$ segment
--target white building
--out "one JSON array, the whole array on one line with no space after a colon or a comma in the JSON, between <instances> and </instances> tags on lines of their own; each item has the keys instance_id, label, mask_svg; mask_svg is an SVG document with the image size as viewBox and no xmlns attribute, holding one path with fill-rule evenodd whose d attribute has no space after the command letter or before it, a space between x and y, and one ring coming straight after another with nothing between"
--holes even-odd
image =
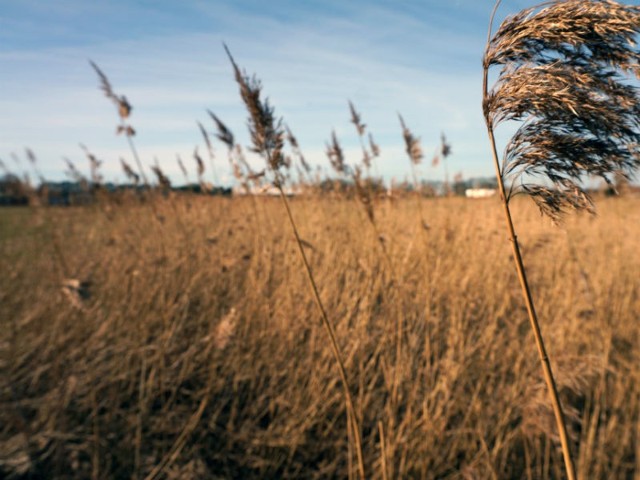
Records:
<instances>
[{"instance_id":1,"label":"white building","mask_svg":"<svg viewBox=\"0 0 640 480\"><path fill-rule=\"evenodd\" d=\"M465 196L468 198L487 198L492 196L496 194L496 189L486 188L473 188L465 190Z\"/></svg>"}]
</instances>

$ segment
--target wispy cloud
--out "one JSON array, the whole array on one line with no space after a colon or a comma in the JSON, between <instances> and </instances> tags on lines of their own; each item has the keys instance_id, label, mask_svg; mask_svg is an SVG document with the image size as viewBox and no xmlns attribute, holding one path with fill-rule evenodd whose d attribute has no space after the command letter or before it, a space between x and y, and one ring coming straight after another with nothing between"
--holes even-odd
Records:
<instances>
[{"instance_id":1,"label":"wispy cloud","mask_svg":"<svg viewBox=\"0 0 640 480\"><path fill-rule=\"evenodd\" d=\"M84 142L116 165L119 156L127 153L125 141L115 136L116 113L97 87L97 80L87 61L90 57L108 74L116 92L126 94L134 107L132 122L140 134L136 140L145 156L173 164L177 152L187 157L200 138L195 121L208 122L204 109L212 108L246 144L245 115L222 43L227 42L240 66L259 76L277 111L292 126L308 158L324 164L324 143L334 127L347 149L356 151L357 137L349 118L347 99L353 100L387 156L379 162L381 174L401 176L407 167L398 157L403 149L396 112L400 111L429 151L436 146L441 131L445 130L455 150L451 160L463 170L490 173L480 111L480 62L490 6L467 0L447 6L442 2L404 2L402 7L383 7L354 2L281 2L269 9L256 2L186 2L180 9L161 1L148 10L121 0L93 6L74 0L39 9L34 2L25 3L26 21L6 14L1 25L9 27L0 37L11 40L0 46L0 76L3 137L0 141L0 158L27 145L39 152L40 160L53 175L65 155L77 154L77 142ZM41 24L46 16L55 16L60 22L55 29ZM20 28L39 38L21 42Z\"/></svg>"}]
</instances>

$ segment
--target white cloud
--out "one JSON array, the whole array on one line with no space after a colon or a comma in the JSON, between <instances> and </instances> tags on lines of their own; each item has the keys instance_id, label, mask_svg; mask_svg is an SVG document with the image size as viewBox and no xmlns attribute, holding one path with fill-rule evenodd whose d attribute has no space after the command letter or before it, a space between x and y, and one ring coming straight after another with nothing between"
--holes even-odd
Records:
<instances>
[{"instance_id":1,"label":"white cloud","mask_svg":"<svg viewBox=\"0 0 640 480\"><path fill-rule=\"evenodd\" d=\"M365 8L361 14L344 19L324 15L291 23L268 16L240 11L229 5L201 3L190 6L221 28L214 33L198 30L167 34L142 34L118 40L116 35L107 42L96 40L64 47L46 47L0 51L2 96L0 159L29 145L38 153L47 172L59 168L61 156L81 155L76 143L83 142L119 168L118 156L127 150L125 140L114 136L118 116L98 89L98 80L86 61L91 58L107 73L116 92L126 94L134 108L131 121L139 133L136 142L145 156L175 165L175 153L190 157L193 145L201 140L195 121L200 120L212 131L205 109L211 107L246 144L246 116L221 41L226 41L240 66L258 74L277 112L290 124L309 160L325 164L324 145L334 127L346 148L357 150L358 140L349 118L347 98L353 101L383 150L394 158L404 150L396 113L401 112L416 135L421 136L427 153L434 148L443 129L454 144L452 162L457 162L462 170L476 170L476 164L487 152L480 107L480 59L485 32L450 29L441 10L434 10L432 18L423 19L405 12L377 7ZM380 171L397 176L409 166L380 159ZM490 173L491 165L485 162L486 167L477 170Z\"/></svg>"}]
</instances>

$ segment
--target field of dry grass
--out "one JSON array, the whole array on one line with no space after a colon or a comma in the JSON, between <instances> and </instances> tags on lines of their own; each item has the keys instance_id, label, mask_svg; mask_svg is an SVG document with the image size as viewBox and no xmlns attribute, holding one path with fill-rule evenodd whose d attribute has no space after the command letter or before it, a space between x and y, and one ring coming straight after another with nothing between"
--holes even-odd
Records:
<instances>
[{"instance_id":1,"label":"field of dry grass","mask_svg":"<svg viewBox=\"0 0 640 480\"><path fill-rule=\"evenodd\" d=\"M349 432L340 378L283 209L278 199L175 197L155 201L155 214L148 203L102 204L79 208L7 209L0 211L0 385L0 475L18 478L357 478L357 462ZM368 478L535 479L563 478L564 470L555 428L497 200L425 199L421 207L430 229L422 229L415 200L379 201L375 217L388 257L357 200L308 197L290 202L329 318L335 327L362 431L364 460ZM599 217L571 216L562 228L552 226L528 200L512 202L524 258L569 423L569 435L581 479L640 478L640 245L640 198L598 198Z\"/></svg>"}]
</instances>

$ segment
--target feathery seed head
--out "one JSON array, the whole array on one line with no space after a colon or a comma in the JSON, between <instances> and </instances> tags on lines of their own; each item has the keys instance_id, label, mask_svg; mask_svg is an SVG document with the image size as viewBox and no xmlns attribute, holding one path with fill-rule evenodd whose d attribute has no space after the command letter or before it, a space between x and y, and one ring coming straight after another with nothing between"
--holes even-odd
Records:
<instances>
[{"instance_id":1,"label":"feathery seed head","mask_svg":"<svg viewBox=\"0 0 640 480\"><path fill-rule=\"evenodd\" d=\"M164 173L160 167L159 165L152 165L151 168L153 172L156 176L159 184L163 189L167 190L171 188L171 183L169 179Z\"/></svg>"},{"instance_id":2,"label":"feathery seed head","mask_svg":"<svg viewBox=\"0 0 640 480\"><path fill-rule=\"evenodd\" d=\"M379 146L375 143L374 139L371 133L369 133L368 137L369 141L369 145L371 152L372 156L375 158L380 156L380 150Z\"/></svg>"},{"instance_id":3,"label":"feathery seed head","mask_svg":"<svg viewBox=\"0 0 640 480\"><path fill-rule=\"evenodd\" d=\"M363 136L366 128L366 125L362 123L361 116L356 110L355 107L351 101L349 101L349 106L351 117L351 121L355 126L357 130L359 136Z\"/></svg>"},{"instance_id":4,"label":"feathery seed head","mask_svg":"<svg viewBox=\"0 0 640 480\"><path fill-rule=\"evenodd\" d=\"M193 153L194 160L195 158L197 165L197 174L200 179L204 173L205 169L204 162L200 155L199 154L198 149L196 146Z\"/></svg>"},{"instance_id":5,"label":"feathery seed head","mask_svg":"<svg viewBox=\"0 0 640 480\"><path fill-rule=\"evenodd\" d=\"M278 176L280 168L284 166L284 157L282 153L285 135L281 119L276 119L274 109L269 103L268 99L261 100L262 85L255 75L250 77L245 72L241 72L226 45L223 46L233 66L235 79L239 86L242 99L249 113L249 129L254 151L264 156L270 169Z\"/></svg>"},{"instance_id":6,"label":"feathery seed head","mask_svg":"<svg viewBox=\"0 0 640 480\"><path fill-rule=\"evenodd\" d=\"M123 120L129 117L132 109L132 106L124 95L120 96L115 94L108 78L94 62L90 60L90 64L98 76L100 81L100 89L104 92L105 96L114 102L118 109L118 113Z\"/></svg>"},{"instance_id":7,"label":"feathery seed head","mask_svg":"<svg viewBox=\"0 0 640 480\"><path fill-rule=\"evenodd\" d=\"M188 177L188 174L185 166L179 154L177 154L176 157L178 165L185 179Z\"/></svg>"},{"instance_id":8,"label":"feathery seed head","mask_svg":"<svg viewBox=\"0 0 640 480\"><path fill-rule=\"evenodd\" d=\"M415 137L408 128L405 123L402 116L398 113L399 121L400 121L403 133L403 137L405 142L405 149L412 162L416 165L420 164L421 161L424 156L420 143L420 139Z\"/></svg>"},{"instance_id":9,"label":"feathery seed head","mask_svg":"<svg viewBox=\"0 0 640 480\"><path fill-rule=\"evenodd\" d=\"M444 133L442 133L441 136L441 153L442 157L446 159L451 153L451 146L447 141L446 137Z\"/></svg>"},{"instance_id":10,"label":"feathery seed head","mask_svg":"<svg viewBox=\"0 0 640 480\"><path fill-rule=\"evenodd\" d=\"M306 160L300 148L297 140L287 125L285 125L286 137L291 147L298 159L303 168L306 173L310 173L312 169Z\"/></svg>"},{"instance_id":11,"label":"feathery seed head","mask_svg":"<svg viewBox=\"0 0 640 480\"><path fill-rule=\"evenodd\" d=\"M139 176L124 159L121 158L120 161L121 161L121 165L125 174L129 180L132 180L136 186L139 182L140 178Z\"/></svg>"},{"instance_id":12,"label":"feathery seed head","mask_svg":"<svg viewBox=\"0 0 640 480\"><path fill-rule=\"evenodd\" d=\"M365 209L367 215L369 219L372 223L375 223L375 217L372 198L370 189L365 187L362 177L362 172L359 166L356 166L354 170L354 181L358 198L363 205Z\"/></svg>"},{"instance_id":13,"label":"feathery seed head","mask_svg":"<svg viewBox=\"0 0 640 480\"><path fill-rule=\"evenodd\" d=\"M592 201L580 186L582 177L598 176L606 180L617 172L630 177L640 164L640 97L638 87L630 83L630 74L640 78L639 53L635 40L640 31L640 7L624 5L612 0L555 0L538 5L507 18L488 42L483 61L485 72L485 92L483 108L487 124L492 129L504 121L520 121L521 125L506 147L501 168L502 176L513 184L520 178L523 192L529 194L543 212L556 221L569 209L593 211ZM498 79L490 90L486 85L486 72L493 65L501 66ZM524 184L522 177L542 179L542 184Z\"/></svg>"},{"instance_id":14,"label":"feathery seed head","mask_svg":"<svg viewBox=\"0 0 640 480\"><path fill-rule=\"evenodd\" d=\"M208 113L214 122L216 126L218 132L215 136L226 145L230 151L233 150L235 144L234 135L226 126L215 114L208 110Z\"/></svg>"},{"instance_id":15,"label":"feathery seed head","mask_svg":"<svg viewBox=\"0 0 640 480\"><path fill-rule=\"evenodd\" d=\"M343 175L348 173L348 167L345 162L343 151L340 145L336 135L335 131L332 131L331 139L331 143L326 145L326 154L329 159L330 163L333 168L338 174Z\"/></svg>"},{"instance_id":16,"label":"feathery seed head","mask_svg":"<svg viewBox=\"0 0 640 480\"><path fill-rule=\"evenodd\" d=\"M198 127L205 142L210 157L213 158L213 147L209 138L209 136L204 127L200 122L197 122Z\"/></svg>"}]
</instances>

